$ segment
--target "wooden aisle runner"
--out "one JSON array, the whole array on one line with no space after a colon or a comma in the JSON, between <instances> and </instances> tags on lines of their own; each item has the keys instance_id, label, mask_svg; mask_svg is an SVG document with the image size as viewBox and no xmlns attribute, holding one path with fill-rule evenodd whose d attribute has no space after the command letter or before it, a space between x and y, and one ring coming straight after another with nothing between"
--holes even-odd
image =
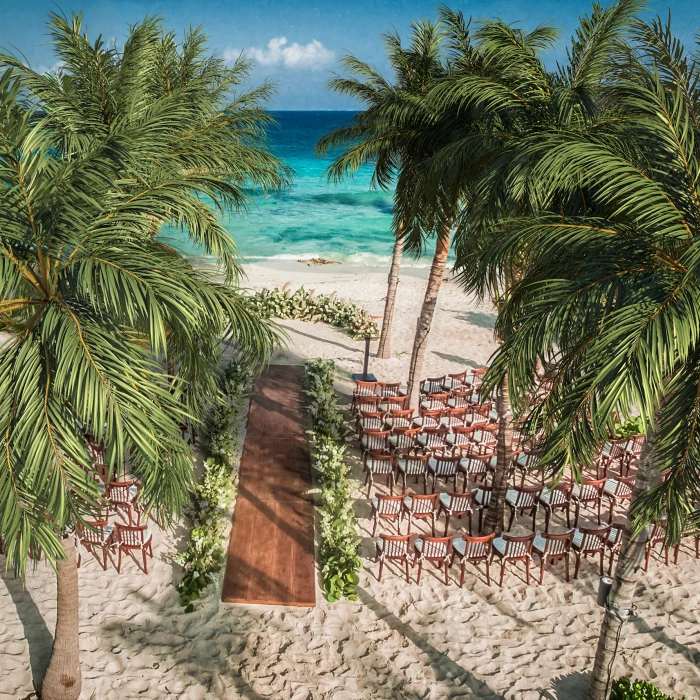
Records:
<instances>
[{"instance_id":1,"label":"wooden aisle runner","mask_svg":"<svg viewBox=\"0 0 700 700\"><path fill-rule=\"evenodd\" d=\"M310 449L306 433L308 422L302 384L304 368L300 366L272 365L254 383L240 472L239 487L228 551L222 598L223 602L304 606L315 607L314 525L312 497L308 494L311 487Z\"/></svg>"}]
</instances>

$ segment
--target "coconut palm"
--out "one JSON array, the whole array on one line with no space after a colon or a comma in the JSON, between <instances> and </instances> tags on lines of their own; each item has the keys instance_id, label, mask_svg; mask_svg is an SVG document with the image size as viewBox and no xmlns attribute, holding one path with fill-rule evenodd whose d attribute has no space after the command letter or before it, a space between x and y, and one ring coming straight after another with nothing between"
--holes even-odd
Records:
<instances>
[{"instance_id":1,"label":"coconut palm","mask_svg":"<svg viewBox=\"0 0 700 700\"><path fill-rule=\"evenodd\" d=\"M337 76L329 81L329 89L351 97L364 104L365 109L354 116L348 126L338 128L321 139L316 148L323 155L335 148L344 148L327 170L329 181L338 182L370 163L373 167L372 186L388 191L401 173L414 173L421 159L427 154L413 145L415 130L423 125L429 116L422 107L421 100L435 79L444 73L441 58L442 33L439 25L429 22L417 22L412 25L410 45L404 48L397 33L385 34L383 38L387 55L393 74L393 83L381 75L375 68L352 55L343 56L339 62L347 75ZM382 325L377 356L385 359L391 357L391 328L396 300L406 224L401 218L394 216L395 237ZM399 196L411 197L411 191L394 191L395 203Z\"/></svg>"},{"instance_id":2,"label":"coconut palm","mask_svg":"<svg viewBox=\"0 0 700 700\"><path fill-rule=\"evenodd\" d=\"M641 456L612 589L601 632L588 697L592 700L606 699L613 676L616 645L639 579L648 521L663 514L667 517L667 545L678 541L700 497L700 401L700 337L698 265L700 244L700 198L696 190L700 172L700 53L689 55L658 18L647 26L637 24L633 58L611 96L617 116L587 132L553 131L523 145L528 159L536 164L530 171L529 196L537 213L529 223L517 218L503 223L482 255L482 278L514 262L516 249L526 263L522 280L514 286L499 318L499 329L507 336L493 363L493 381L506 380L517 405L523 406L539 359L556 360L557 370L551 394L527 416L528 425L544 430L541 459L555 476L591 463L615 426L616 415L624 417L639 411L646 431L646 446ZM669 476L660 483L663 469Z\"/></svg>"},{"instance_id":3,"label":"coconut palm","mask_svg":"<svg viewBox=\"0 0 700 700\"><path fill-rule=\"evenodd\" d=\"M483 246L488 244L494 234L493 223L506 216L528 220L534 210L523 193L531 165L522 146L524 139L536 140L539 135L553 130L584 131L604 120L606 112L601 101L602 91L610 77L613 60L623 49L622 39L640 5L636 0L624 0L605 9L596 6L591 16L584 16L572 40L567 62L552 74L542 62L543 51L552 47L559 34L554 28L542 25L529 33L499 21L483 21L475 33L473 47L483 58L477 65L471 60L469 70L455 70L435 86L428 98L443 112L444 146L433 157L429 175L424 178L428 193L439 187L447 190L449 198L464 203L455 230L456 270L465 288L483 295L482 278L474 285L473 272ZM512 416L507 381L504 376L498 388L499 422L497 464L490 506L485 521L485 531L500 534L503 528L504 506L510 455L512 451ZM519 277L523 259L519 254L488 280L491 299L497 308L502 308ZM442 9L448 25L459 25L459 16Z\"/></svg>"},{"instance_id":4,"label":"coconut palm","mask_svg":"<svg viewBox=\"0 0 700 700\"><path fill-rule=\"evenodd\" d=\"M187 220L171 217L153 220L153 232L157 232L165 221L185 232L203 251L223 265L230 281L239 278L235 244L210 205L211 201L219 211L246 211L252 188L277 189L287 184L291 173L267 148L266 133L273 121L263 107L275 90L268 81L248 91L240 89L249 77L251 62L241 56L230 68L222 58L207 51L207 37L199 28L186 31L181 45L176 44L174 32L166 30L160 17L148 17L131 28L122 50L107 46L100 36L91 42L81 14L74 14L69 18L59 13L49 13L48 31L59 68L47 74L36 73L17 56L0 54L0 65L11 67L37 108L37 117L44 119L58 152L69 158L92 151L95 142L116 134L125 134L153 118L153 105L169 100L190 111L192 123L174 138L167 153L170 167L178 160L182 171L201 174L199 189L190 194L193 217ZM145 181L162 167L150 157L136 164Z\"/></svg>"},{"instance_id":5,"label":"coconut palm","mask_svg":"<svg viewBox=\"0 0 700 700\"><path fill-rule=\"evenodd\" d=\"M172 144L191 128L197 107L170 95L151 103L140 121L69 150L57 150L55 124L36 106L27 107L23 82L7 70L0 79L0 268L0 331L10 337L0 346L0 430L4 438L0 466L0 531L9 566L24 577L30 552L41 552L57 569L58 614L54 650L43 686L43 698L78 698L81 684L78 657L77 577L73 533L77 525L96 516L101 496L87 450L87 434L102 438L106 446L105 462L112 473L123 463L126 450L131 448L130 469L140 482L139 501L146 515L155 507L171 523L189 497L193 464L191 450L181 439L179 423L197 420L191 409L216 392L216 343L226 335L247 361L262 362L275 342L276 332L248 311L235 287L216 281L212 272L198 270L152 236L153 221L195 224L203 218L199 200L191 194L206 195L214 184L213 174L184 170L172 153ZM180 377L169 377L162 367L169 361L181 368ZM191 395L188 405L181 401L186 391ZM144 162L159 163L146 172Z\"/></svg>"}]
</instances>

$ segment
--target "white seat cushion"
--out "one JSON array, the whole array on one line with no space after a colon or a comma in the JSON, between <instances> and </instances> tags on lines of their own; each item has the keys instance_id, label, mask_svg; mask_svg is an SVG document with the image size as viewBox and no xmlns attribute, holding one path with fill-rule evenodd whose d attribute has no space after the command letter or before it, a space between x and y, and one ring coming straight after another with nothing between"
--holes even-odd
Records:
<instances>
[{"instance_id":1,"label":"white seat cushion","mask_svg":"<svg viewBox=\"0 0 700 700\"><path fill-rule=\"evenodd\" d=\"M573 539L573 543L575 546L580 548L583 541L583 534L580 530L576 529L574 533Z\"/></svg>"},{"instance_id":2,"label":"white seat cushion","mask_svg":"<svg viewBox=\"0 0 700 700\"><path fill-rule=\"evenodd\" d=\"M541 552L545 551L547 541L541 534L537 534L533 542L533 547Z\"/></svg>"},{"instance_id":3,"label":"white seat cushion","mask_svg":"<svg viewBox=\"0 0 700 700\"><path fill-rule=\"evenodd\" d=\"M443 492L439 494L439 500L441 504L447 508L450 508L450 505L452 501L452 497L447 493Z\"/></svg>"},{"instance_id":4,"label":"white seat cushion","mask_svg":"<svg viewBox=\"0 0 700 700\"><path fill-rule=\"evenodd\" d=\"M506 550L506 541L502 537L498 537L493 540L493 544L494 548L502 554L504 554Z\"/></svg>"},{"instance_id":5,"label":"white seat cushion","mask_svg":"<svg viewBox=\"0 0 700 700\"><path fill-rule=\"evenodd\" d=\"M464 539L460 538L455 538L452 543L455 550L460 556L464 556L466 549L466 543Z\"/></svg>"},{"instance_id":6,"label":"white seat cushion","mask_svg":"<svg viewBox=\"0 0 700 700\"><path fill-rule=\"evenodd\" d=\"M492 493L491 491L485 491L481 489L478 489L475 498L476 502L480 505L484 506L488 506L490 502Z\"/></svg>"},{"instance_id":7,"label":"white seat cushion","mask_svg":"<svg viewBox=\"0 0 700 700\"><path fill-rule=\"evenodd\" d=\"M518 491L513 489L509 489L506 494L506 502L511 503L509 504L515 505L516 502L518 497L519 492Z\"/></svg>"}]
</instances>

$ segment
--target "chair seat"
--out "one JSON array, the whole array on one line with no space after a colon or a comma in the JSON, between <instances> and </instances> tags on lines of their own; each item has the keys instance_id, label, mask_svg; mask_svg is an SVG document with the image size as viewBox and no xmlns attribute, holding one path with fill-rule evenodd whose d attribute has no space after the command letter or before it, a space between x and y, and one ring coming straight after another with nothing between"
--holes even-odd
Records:
<instances>
[{"instance_id":1,"label":"chair seat","mask_svg":"<svg viewBox=\"0 0 700 700\"><path fill-rule=\"evenodd\" d=\"M433 418L429 416L427 417L420 416L413 419L413 423L416 427L429 428L438 427L439 423Z\"/></svg>"},{"instance_id":2,"label":"chair seat","mask_svg":"<svg viewBox=\"0 0 700 700\"><path fill-rule=\"evenodd\" d=\"M397 462L397 467L399 471L407 475L419 475L425 473L425 462L416 460L399 459Z\"/></svg>"},{"instance_id":3,"label":"chair seat","mask_svg":"<svg viewBox=\"0 0 700 700\"><path fill-rule=\"evenodd\" d=\"M528 492L522 492L515 489L509 489L506 494L506 502L515 507L523 508L532 507L535 503L535 494Z\"/></svg>"},{"instance_id":4,"label":"chair seat","mask_svg":"<svg viewBox=\"0 0 700 700\"><path fill-rule=\"evenodd\" d=\"M493 540L493 546L501 555L505 556L509 545L510 545L508 557L518 557L527 556L528 553L525 544L521 542L510 542L501 537L498 537Z\"/></svg>"},{"instance_id":5,"label":"chair seat","mask_svg":"<svg viewBox=\"0 0 700 700\"><path fill-rule=\"evenodd\" d=\"M572 544L578 548L582 547L581 546L583 541L583 534L580 530L576 529L574 533L572 542L574 543Z\"/></svg>"},{"instance_id":6,"label":"chair seat","mask_svg":"<svg viewBox=\"0 0 700 700\"><path fill-rule=\"evenodd\" d=\"M541 534L537 534L533 542L533 548L540 552L544 553L545 549L546 549L547 541Z\"/></svg>"},{"instance_id":7,"label":"chair seat","mask_svg":"<svg viewBox=\"0 0 700 700\"><path fill-rule=\"evenodd\" d=\"M449 555L449 551L446 543L426 542L421 538L417 538L414 542L414 545L417 551L422 555L429 558L447 558Z\"/></svg>"},{"instance_id":8,"label":"chair seat","mask_svg":"<svg viewBox=\"0 0 700 700\"><path fill-rule=\"evenodd\" d=\"M467 556L471 558L481 557L485 559L488 559L490 552L489 542L471 542L468 550L467 548L468 542L461 537L453 539L453 547L458 556L463 557Z\"/></svg>"},{"instance_id":9,"label":"chair seat","mask_svg":"<svg viewBox=\"0 0 700 700\"><path fill-rule=\"evenodd\" d=\"M502 554L505 554L507 543L502 537L498 537L493 540L493 545L496 550Z\"/></svg>"},{"instance_id":10,"label":"chair seat","mask_svg":"<svg viewBox=\"0 0 700 700\"><path fill-rule=\"evenodd\" d=\"M442 491L439 495L439 501L445 508L450 509L452 504L453 499L451 495Z\"/></svg>"},{"instance_id":11,"label":"chair seat","mask_svg":"<svg viewBox=\"0 0 700 700\"><path fill-rule=\"evenodd\" d=\"M395 418L390 416L385 419L386 425L392 428L411 428L412 422L405 418L401 417Z\"/></svg>"},{"instance_id":12,"label":"chair seat","mask_svg":"<svg viewBox=\"0 0 700 700\"><path fill-rule=\"evenodd\" d=\"M566 493L555 489L551 490L544 488L540 496L540 501L550 506L563 505L568 501Z\"/></svg>"},{"instance_id":13,"label":"chair seat","mask_svg":"<svg viewBox=\"0 0 700 700\"><path fill-rule=\"evenodd\" d=\"M579 500L593 500L598 498L598 490L596 487L589 485L576 483L572 489L572 497Z\"/></svg>"},{"instance_id":14,"label":"chair seat","mask_svg":"<svg viewBox=\"0 0 700 700\"><path fill-rule=\"evenodd\" d=\"M432 502L427 500L422 500L416 501L417 505L415 510L413 509L414 499L410 496L404 497L404 504L406 508L414 514L428 514L433 512Z\"/></svg>"},{"instance_id":15,"label":"chair seat","mask_svg":"<svg viewBox=\"0 0 700 700\"><path fill-rule=\"evenodd\" d=\"M604 493L612 497L619 498L625 498L631 496L632 490L630 486L624 482L620 482L614 479L608 479L605 484L603 489Z\"/></svg>"},{"instance_id":16,"label":"chair seat","mask_svg":"<svg viewBox=\"0 0 700 700\"><path fill-rule=\"evenodd\" d=\"M456 463L452 462L445 463L431 457L428 461L428 470L433 473L443 476L450 476L455 474L456 468Z\"/></svg>"},{"instance_id":17,"label":"chair seat","mask_svg":"<svg viewBox=\"0 0 700 700\"><path fill-rule=\"evenodd\" d=\"M489 464L483 460L473 460L467 457L461 459L459 464L462 471L472 474L476 473L481 474L486 473Z\"/></svg>"},{"instance_id":18,"label":"chair seat","mask_svg":"<svg viewBox=\"0 0 700 700\"><path fill-rule=\"evenodd\" d=\"M383 427L383 421L379 418L364 418L359 421L360 428L364 431L367 430L381 430ZM387 419L388 424L389 419Z\"/></svg>"},{"instance_id":19,"label":"chair seat","mask_svg":"<svg viewBox=\"0 0 700 700\"><path fill-rule=\"evenodd\" d=\"M457 398L453 397L447 400L447 406L450 408L466 408L469 404L467 400L463 398Z\"/></svg>"},{"instance_id":20,"label":"chair seat","mask_svg":"<svg viewBox=\"0 0 700 700\"><path fill-rule=\"evenodd\" d=\"M393 466L391 462L387 460L376 460L369 458L366 462L366 467L374 474L390 474L393 470Z\"/></svg>"},{"instance_id":21,"label":"chair seat","mask_svg":"<svg viewBox=\"0 0 700 700\"><path fill-rule=\"evenodd\" d=\"M492 492L490 491L485 491L481 489L478 489L475 498L476 501L479 505L487 507L490 503Z\"/></svg>"},{"instance_id":22,"label":"chair seat","mask_svg":"<svg viewBox=\"0 0 700 700\"><path fill-rule=\"evenodd\" d=\"M408 552L408 546L406 541L397 542L392 540L386 541L381 537L377 537L376 544L378 549L382 555L390 557L397 557L406 556Z\"/></svg>"},{"instance_id":23,"label":"chair seat","mask_svg":"<svg viewBox=\"0 0 700 700\"><path fill-rule=\"evenodd\" d=\"M398 515L401 510L401 501L397 501L393 500L389 501L383 500L381 504L382 506L382 510L380 510L380 502L378 498L374 497L371 500L371 504L374 511L376 511L381 515Z\"/></svg>"},{"instance_id":24,"label":"chair seat","mask_svg":"<svg viewBox=\"0 0 700 700\"><path fill-rule=\"evenodd\" d=\"M470 441L467 435L460 433L454 433L446 436L446 440L447 444L454 446L459 446L468 444Z\"/></svg>"}]
</instances>

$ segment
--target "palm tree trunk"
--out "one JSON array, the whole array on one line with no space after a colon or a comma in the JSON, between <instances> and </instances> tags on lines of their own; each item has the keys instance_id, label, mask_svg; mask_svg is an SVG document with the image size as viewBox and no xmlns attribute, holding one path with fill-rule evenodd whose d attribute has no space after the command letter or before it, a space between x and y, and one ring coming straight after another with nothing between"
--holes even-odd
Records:
<instances>
[{"instance_id":1,"label":"palm tree trunk","mask_svg":"<svg viewBox=\"0 0 700 700\"><path fill-rule=\"evenodd\" d=\"M379 344L377 352L377 357L384 359L388 359L391 355L390 338L397 291L399 280L399 274L401 261L403 250L403 239L400 228L397 233L393 249L391 266L388 278L388 286Z\"/></svg>"},{"instance_id":2,"label":"palm tree trunk","mask_svg":"<svg viewBox=\"0 0 700 700\"><path fill-rule=\"evenodd\" d=\"M52 655L42 686L41 697L45 700L77 700L81 692L82 683L79 656L79 611L78 578L75 539L70 535L62 540L65 559L57 560L57 618Z\"/></svg>"},{"instance_id":3,"label":"palm tree trunk","mask_svg":"<svg viewBox=\"0 0 700 700\"><path fill-rule=\"evenodd\" d=\"M407 392L409 397L409 406L414 408L418 407L418 401L422 368L426 350L428 338L449 251L451 231L447 226L442 234L437 237L436 246L424 299L416 330L409 372Z\"/></svg>"},{"instance_id":4,"label":"palm tree trunk","mask_svg":"<svg viewBox=\"0 0 700 700\"><path fill-rule=\"evenodd\" d=\"M613 584L604 618L596 652L592 677L586 700L607 700L612 683L615 677L614 670L618 642L624 623L617 618L614 611L619 611L622 616L631 608L643 561L646 540L648 535L646 528L633 537L626 518L624 527L619 558L615 571ZM640 458L638 470L630 504L630 509L640 496L659 482L659 471L655 465L655 454L656 434L649 432Z\"/></svg>"},{"instance_id":5,"label":"palm tree trunk","mask_svg":"<svg viewBox=\"0 0 700 700\"><path fill-rule=\"evenodd\" d=\"M497 461L493 481L491 499L487 510L484 527L484 534L494 533L499 537L503 531L504 525L505 497L508 487L508 477L511 463L513 432L511 407L508 386L507 374L503 379L499 388L497 402L497 410L499 418L499 427L497 435Z\"/></svg>"}]
</instances>

